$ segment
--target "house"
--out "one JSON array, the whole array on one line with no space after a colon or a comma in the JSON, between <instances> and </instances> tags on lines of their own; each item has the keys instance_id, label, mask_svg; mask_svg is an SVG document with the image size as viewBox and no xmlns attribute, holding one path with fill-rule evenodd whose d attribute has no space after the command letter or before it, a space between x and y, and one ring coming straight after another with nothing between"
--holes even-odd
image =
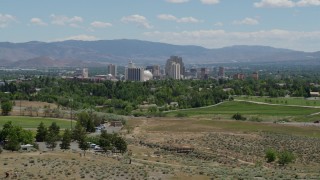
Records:
<instances>
[{"instance_id":1,"label":"house","mask_svg":"<svg viewBox=\"0 0 320 180\"><path fill-rule=\"evenodd\" d=\"M32 149L33 147L33 145L29 144L25 144L27 145L21 145L21 149L24 150L28 151Z\"/></svg>"},{"instance_id":2,"label":"house","mask_svg":"<svg viewBox=\"0 0 320 180\"><path fill-rule=\"evenodd\" d=\"M117 127L122 127L123 125L121 121L111 121L110 124L110 126Z\"/></svg>"},{"instance_id":3,"label":"house","mask_svg":"<svg viewBox=\"0 0 320 180\"><path fill-rule=\"evenodd\" d=\"M310 96L313 97L319 97L319 92L310 92Z\"/></svg>"}]
</instances>

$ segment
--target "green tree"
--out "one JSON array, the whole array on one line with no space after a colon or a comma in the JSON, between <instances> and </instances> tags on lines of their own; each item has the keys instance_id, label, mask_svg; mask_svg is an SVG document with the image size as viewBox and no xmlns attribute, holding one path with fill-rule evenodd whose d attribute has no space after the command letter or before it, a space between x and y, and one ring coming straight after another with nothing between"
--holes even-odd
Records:
<instances>
[{"instance_id":1,"label":"green tree","mask_svg":"<svg viewBox=\"0 0 320 180\"><path fill-rule=\"evenodd\" d=\"M94 122L90 115L88 115L90 114L84 111L83 111L79 113L78 116L78 123L79 121L82 126L83 127L84 127L87 132L95 132L95 129Z\"/></svg>"},{"instance_id":2,"label":"green tree","mask_svg":"<svg viewBox=\"0 0 320 180\"><path fill-rule=\"evenodd\" d=\"M48 130L45 126L43 122L41 122L38 127L37 130L36 138L35 136L37 142L44 142L47 134L48 132Z\"/></svg>"},{"instance_id":3,"label":"green tree","mask_svg":"<svg viewBox=\"0 0 320 180\"><path fill-rule=\"evenodd\" d=\"M2 131L0 133L0 140L2 141L7 140L8 142L5 147L5 149L11 150L14 151L20 149L20 143L25 144L29 144L33 143L33 139L32 132L27 130L22 129L20 126L13 126L11 121L4 123Z\"/></svg>"},{"instance_id":4,"label":"green tree","mask_svg":"<svg viewBox=\"0 0 320 180\"><path fill-rule=\"evenodd\" d=\"M85 157L86 152L89 148L89 145L87 140L87 136L85 131L81 131L84 132L80 134L78 142L78 145L81 150L83 150L84 154Z\"/></svg>"},{"instance_id":5,"label":"green tree","mask_svg":"<svg viewBox=\"0 0 320 180\"><path fill-rule=\"evenodd\" d=\"M62 143L60 144L60 148L63 149L68 150L66 149L70 149L71 137L71 131L68 129L66 129L63 135L62 139Z\"/></svg>"},{"instance_id":6,"label":"green tree","mask_svg":"<svg viewBox=\"0 0 320 180\"><path fill-rule=\"evenodd\" d=\"M7 137L13 127L12 123L13 122L10 121L6 122L3 126L2 131L0 131L0 141L2 141L6 140Z\"/></svg>"},{"instance_id":7,"label":"green tree","mask_svg":"<svg viewBox=\"0 0 320 180\"><path fill-rule=\"evenodd\" d=\"M12 104L8 99L7 101L5 101L1 103L2 115L6 116L10 115L9 114L12 110L13 105Z\"/></svg>"},{"instance_id":8,"label":"green tree","mask_svg":"<svg viewBox=\"0 0 320 180\"><path fill-rule=\"evenodd\" d=\"M276 160L277 153L276 152L274 149L270 149L270 148L266 150L265 157L268 163L270 163Z\"/></svg>"},{"instance_id":9,"label":"green tree","mask_svg":"<svg viewBox=\"0 0 320 180\"><path fill-rule=\"evenodd\" d=\"M76 124L76 125L72 132L72 139L76 141L79 141L79 136L80 138L81 134L85 132L85 130L82 126L80 122L78 121Z\"/></svg>"},{"instance_id":10,"label":"green tree","mask_svg":"<svg viewBox=\"0 0 320 180\"><path fill-rule=\"evenodd\" d=\"M50 132L54 134L55 136L59 137L60 127L55 123L57 122L51 122L53 123L49 126L48 130L49 134Z\"/></svg>"},{"instance_id":11,"label":"green tree","mask_svg":"<svg viewBox=\"0 0 320 180\"><path fill-rule=\"evenodd\" d=\"M7 137L8 142L5 146L5 149L13 151L17 151L19 150L21 146L20 145L19 138L17 133L13 131L10 131Z\"/></svg>"},{"instance_id":12,"label":"green tree","mask_svg":"<svg viewBox=\"0 0 320 180\"><path fill-rule=\"evenodd\" d=\"M48 130L48 134L46 136L46 143L47 147L51 149L53 151L56 146L57 146L57 142L60 138L59 137L60 127L54 122L49 126Z\"/></svg>"},{"instance_id":13,"label":"green tree","mask_svg":"<svg viewBox=\"0 0 320 180\"><path fill-rule=\"evenodd\" d=\"M123 153L127 151L127 144L125 140L121 137L116 137L114 143L115 148Z\"/></svg>"},{"instance_id":14,"label":"green tree","mask_svg":"<svg viewBox=\"0 0 320 180\"><path fill-rule=\"evenodd\" d=\"M237 113L233 115L232 118L236 120L246 120L246 118L239 113Z\"/></svg>"},{"instance_id":15,"label":"green tree","mask_svg":"<svg viewBox=\"0 0 320 180\"><path fill-rule=\"evenodd\" d=\"M294 154L291 152L284 150L286 151L279 152L278 155L278 161L279 165L284 166L294 161L295 159Z\"/></svg>"},{"instance_id":16,"label":"green tree","mask_svg":"<svg viewBox=\"0 0 320 180\"><path fill-rule=\"evenodd\" d=\"M46 137L46 143L47 147L53 151L54 149L57 145L58 138L54 132L53 131L49 131Z\"/></svg>"},{"instance_id":17,"label":"green tree","mask_svg":"<svg viewBox=\"0 0 320 180\"><path fill-rule=\"evenodd\" d=\"M107 134L107 131L103 130L100 135L99 142L100 147L105 151L103 152L107 152L107 151L112 149L111 140L111 135Z\"/></svg>"}]
</instances>

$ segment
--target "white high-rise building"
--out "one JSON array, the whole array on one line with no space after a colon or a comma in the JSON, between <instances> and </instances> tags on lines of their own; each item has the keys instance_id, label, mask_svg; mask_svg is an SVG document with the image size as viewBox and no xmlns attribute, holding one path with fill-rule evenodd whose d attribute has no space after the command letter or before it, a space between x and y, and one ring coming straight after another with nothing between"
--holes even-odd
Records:
<instances>
[{"instance_id":1,"label":"white high-rise building","mask_svg":"<svg viewBox=\"0 0 320 180\"><path fill-rule=\"evenodd\" d=\"M185 69L184 66L184 64L181 57L175 56L171 56L169 60L168 58L165 68L165 73L167 77L175 79L179 79L183 78ZM180 72L179 76L173 76L173 71L177 71L177 69L175 70L171 69L174 67L179 68L179 72ZM172 64L179 64L179 67L176 67L177 65L172 66L174 65Z\"/></svg>"},{"instance_id":2,"label":"white high-rise building","mask_svg":"<svg viewBox=\"0 0 320 180\"><path fill-rule=\"evenodd\" d=\"M117 75L117 65L113 64L109 64L108 67L108 74L110 74L114 77L118 76Z\"/></svg>"},{"instance_id":3,"label":"white high-rise building","mask_svg":"<svg viewBox=\"0 0 320 180\"><path fill-rule=\"evenodd\" d=\"M88 78L89 76L88 77L89 73L88 68L83 68L82 73L83 78Z\"/></svg>"},{"instance_id":4,"label":"white high-rise building","mask_svg":"<svg viewBox=\"0 0 320 180\"><path fill-rule=\"evenodd\" d=\"M179 63L173 62L172 62L171 66L171 70L170 74L171 78L176 79L181 79L181 67Z\"/></svg>"}]
</instances>

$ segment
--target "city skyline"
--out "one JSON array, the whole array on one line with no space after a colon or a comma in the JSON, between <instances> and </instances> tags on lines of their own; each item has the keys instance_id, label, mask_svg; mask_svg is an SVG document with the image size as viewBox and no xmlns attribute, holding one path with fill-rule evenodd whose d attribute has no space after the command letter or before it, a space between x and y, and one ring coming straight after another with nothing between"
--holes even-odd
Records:
<instances>
[{"instance_id":1,"label":"city skyline","mask_svg":"<svg viewBox=\"0 0 320 180\"><path fill-rule=\"evenodd\" d=\"M320 0L244 0L239 3L229 0L158 0L154 1L142 0L135 2L126 0L118 1L113 0L107 1L98 0L93 3L83 0L74 0L66 1L58 0L53 2L32 0L28 1L6 0L0 2L0 30L2 35L0 41L18 42L37 41L43 41L47 42L69 40L82 40L137 39L183 45L198 45L208 48L217 48L235 45L262 45L306 51L320 51L320 25L315 20L320 14Z\"/></svg>"}]
</instances>

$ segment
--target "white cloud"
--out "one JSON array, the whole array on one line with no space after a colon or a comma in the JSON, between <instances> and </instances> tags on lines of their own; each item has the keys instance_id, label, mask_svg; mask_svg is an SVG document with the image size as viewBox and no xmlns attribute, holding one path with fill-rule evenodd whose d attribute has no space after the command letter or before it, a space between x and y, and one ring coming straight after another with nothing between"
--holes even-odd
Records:
<instances>
[{"instance_id":1,"label":"white cloud","mask_svg":"<svg viewBox=\"0 0 320 180\"><path fill-rule=\"evenodd\" d=\"M149 29L153 28L149 23L146 17L136 14L137 15L133 15L127 16L122 18L121 21L125 23L133 23L139 26L144 28Z\"/></svg>"},{"instance_id":2,"label":"white cloud","mask_svg":"<svg viewBox=\"0 0 320 180\"><path fill-rule=\"evenodd\" d=\"M319 51L320 43L320 31L313 31L309 32L305 31L292 31L277 29L273 29L271 30L267 30L247 32L228 32L224 30L203 30L193 31L171 32L162 32L156 31L143 33L147 38L151 40L158 41L175 44L188 45L192 44L195 45L199 45L210 48L217 48L234 45L264 45L276 47L310 51Z\"/></svg>"},{"instance_id":3,"label":"white cloud","mask_svg":"<svg viewBox=\"0 0 320 180\"><path fill-rule=\"evenodd\" d=\"M301 0L295 4L298 6L319 6L320 4L320 0Z\"/></svg>"},{"instance_id":4,"label":"white cloud","mask_svg":"<svg viewBox=\"0 0 320 180\"><path fill-rule=\"evenodd\" d=\"M167 2L172 3L185 3L189 1L190 0L166 0Z\"/></svg>"},{"instance_id":5,"label":"white cloud","mask_svg":"<svg viewBox=\"0 0 320 180\"><path fill-rule=\"evenodd\" d=\"M221 22L218 22L213 25L215 26L221 26L225 25Z\"/></svg>"},{"instance_id":6,"label":"white cloud","mask_svg":"<svg viewBox=\"0 0 320 180\"><path fill-rule=\"evenodd\" d=\"M72 36L64 38L62 38L54 40L55 41L59 41L74 40L89 41L94 41L99 39L94 36L87 35L83 34L80 35Z\"/></svg>"},{"instance_id":7,"label":"white cloud","mask_svg":"<svg viewBox=\"0 0 320 180\"><path fill-rule=\"evenodd\" d=\"M293 1L289 0L261 0L263 1L254 3L254 6L258 8L267 7L294 7L295 5L295 3Z\"/></svg>"},{"instance_id":8,"label":"white cloud","mask_svg":"<svg viewBox=\"0 0 320 180\"><path fill-rule=\"evenodd\" d=\"M217 4L221 1L217 0L202 0L200 1L204 4Z\"/></svg>"},{"instance_id":9,"label":"white cloud","mask_svg":"<svg viewBox=\"0 0 320 180\"><path fill-rule=\"evenodd\" d=\"M233 24L240 25L255 25L259 24L259 21L258 20L253 18L247 18L249 17L245 18L242 20L237 20L233 22Z\"/></svg>"},{"instance_id":10,"label":"white cloud","mask_svg":"<svg viewBox=\"0 0 320 180\"><path fill-rule=\"evenodd\" d=\"M198 23L203 21L197 19L193 17L186 17L178 18L170 14L161 14L157 16L158 18L158 19L170 21L175 21L179 23Z\"/></svg>"},{"instance_id":11,"label":"white cloud","mask_svg":"<svg viewBox=\"0 0 320 180\"><path fill-rule=\"evenodd\" d=\"M112 24L110 23L98 21L95 21L91 23L91 26L95 28L101 28L112 27Z\"/></svg>"},{"instance_id":12,"label":"white cloud","mask_svg":"<svg viewBox=\"0 0 320 180\"><path fill-rule=\"evenodd\" d=\"M62 15L57 15L53 14L50 16L52 20L51 23L55 25L59 25L61 26L68 25L72 27L77 27L81 26L78 24L83 22L83 18L78 16L70 17L69 17Z\"/></svg>"},{"instance_id":13,"label":"white cloud","mask_svg":"<svg viewBox=\"0 0 320 180\"><path fill-rule=\"evenodd\" d=\"M43 26L47 26L48 24L44 22L39 18L32 18L31 20L30 18L30 23L35 24L33 25Z\"/></svg>"},{"instance_id":14,"label":"white cloud","mask_svg":"<svg viewBox=\"0 0 320 180\"><path fill-rule=\"evenodd\" d=\"M161 14L157 16L159 18L157 19L172 21L176 21L178 18L172 15L168 14Z\"/></svg>"},{"instance_id":15,"label":"white cloud","mask_svg":"<svg viewBox=\"0 0 320 180\"><path fill-rule=\"evenodd\" d=\"M12 15L6 14L0 14L0 28L4 28L8 26L11 22L16 22L15 16L14 18Z\"/></svg>"},{"instance_id":16,"label":"white cloud","mask_svg":"<svg viewBox=\"0 0 320 180\"><path fill-rule=\"evenodd\" d=\"M297 1L289 0L262 0L259 2L254 3L254 6L258 8L270 7L273 8L288 8L297 7L314 6L320 6L320 0L301 0Z\"/></svg>"}]
</instances>

